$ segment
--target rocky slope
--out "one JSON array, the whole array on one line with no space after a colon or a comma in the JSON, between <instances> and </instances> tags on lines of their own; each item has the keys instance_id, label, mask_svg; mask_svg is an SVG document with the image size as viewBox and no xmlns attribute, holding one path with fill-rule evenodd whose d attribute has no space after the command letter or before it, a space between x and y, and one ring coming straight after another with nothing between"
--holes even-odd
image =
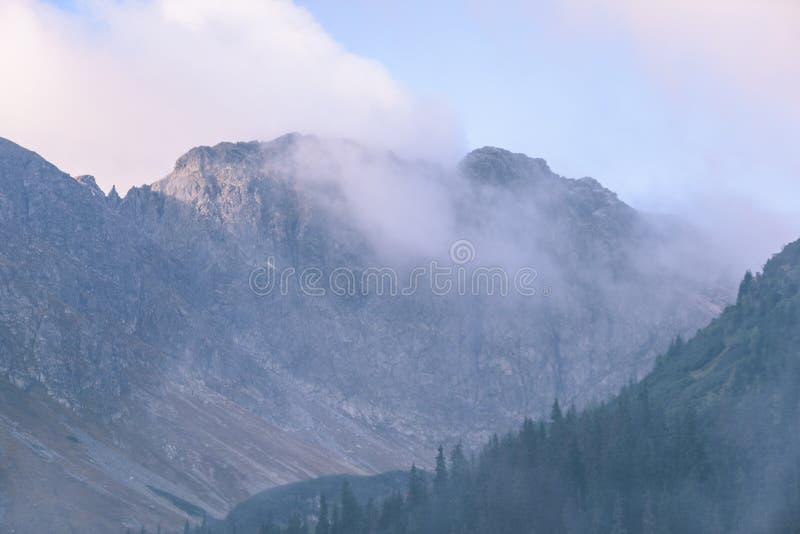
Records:
<instances>
[{"instance_id":1,"label":"rocky slope","mask_svg":"<svg viewBox=\"0 0 800 534\"><path fill-rule=\"evenodd\" d=\"M0 373L11 402L2 406L0 478L10 482L40 471L39 483L7 483L0 490L0 521L18 529L32 518L103 531L109 524L137 525L139 507L154 507L146 517L177 524L189 509L222 516L237 501L271 485L332 472L369 473L403 466L426 457L434 441L475 440L543 412L555 397L579 404L607 396L632 377L641 376L676 334L692 332L717 313L729 292L686 260L703 246L682 227L638 213L592 179L570 180L554 174L543 161L489 147L471 152L453 172L342 142L292 135L266 143L230 143L194 149L179 159L172 174L155 184L131 190L124 198L103 194L89 177L70 178L35 154L0 139ZM366 285L342 296L330 274L345 268L357 282L373 267L391 267L401 288L415 268L435 261L452 269L453 289L443 296L422 283L410 295ZM470 289L458 292L459 271L469 283L480 267L498 267L510 274L508 296ZM84 488L57 506L35 511L43 490L67 480ZM295 275L286 292L262 290L261 278L292 268ZM533 295L514 292L513 277L523 268L534 268ZM312 297L298 285L299 274L311 268L322 275L313 285L325 294ZM32 419L23 407L27 396L38 399L42 415Z\"/></svg>"},{"instance_id":2,"label":"rocky slope","mask_svg":"<svg viewBox=\"0 0 800 534\"><path fill-rule=\"evenodd\" d=\"M425 478L412 468L405 487L390 497L387 486L360 479L362 494L337 491L329 476L270 490L239 504L224 522L197 532L258 532L261 525L272 534L302 532L303 520L319 531L341 532L410 533L472 532L490 534L601 532L682 533L794 533L800 524L800 316L800 241L795 241L767 262L762 273L745 275L736 303L688 341L676 340L645 379L625 387L615 398L580 412L554 405L549 421L525 421L519 430L491 439L471 463L455 450L448 461L440 450L435 473Z\"/></svg>"}]
</instances>

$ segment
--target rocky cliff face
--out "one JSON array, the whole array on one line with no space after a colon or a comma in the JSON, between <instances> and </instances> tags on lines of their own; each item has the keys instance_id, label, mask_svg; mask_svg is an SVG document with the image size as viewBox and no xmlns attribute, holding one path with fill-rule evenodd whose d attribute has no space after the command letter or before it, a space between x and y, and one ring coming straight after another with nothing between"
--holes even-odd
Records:
<instances>
[{"instance_id":1,"label":"rocky cliff face","mask_svg":"<svg viewBox=\"0 0 800 534\"><path fill-rule=\"evenodd\" d=\"M49 462L34 454L27 463L12 461L31 449L16 438L22 424L60 468L43 469L52 480L81 480L103 521L136 524L136 509L155 505L166 523L187 513L163 491L219 516L238 500L270 485L328 472L375 472L428 458L432 440L478 439L513 426L525 415L541 416L555 397L579 404L608 396L631 377L642 375L676 334L692 332L714 315L730 294L671 258L700 244L680 226L662 223L631 208L593 179L570 180L554 174L543 161L493 148L473 150L453 172L342 142L292 135L266 143L229 143L194 149L180 158L170 176L149 186L104 196L90 177L69 178L35 154L0 139L0 372L9 382L8 396L38 395L42 403L60 402L68 408L46 425L19 421L25 410L3 415L0 473ZM38 485L16 489L5 490L6 522L30 516ZM431 261L451 270L449 292L431 288ZM508 294L488 290L491 278L474 275L478 271L507 274ZM428 270L415 291L403 291L419 266ZM530 274L525 293L515 286L515 273ZM356 283L352 291L343 291L335 272ZM75 524L92 525L84 515L65 512ZM320 276L309 284L299 281L309 271ZM264 281L277 275L278 286L268 291ZM292 270L284 291L278 282ZM134 512L120 518L127 501ZM79 441L57 439L68 433Z\"/></svg>"}]
</instances>

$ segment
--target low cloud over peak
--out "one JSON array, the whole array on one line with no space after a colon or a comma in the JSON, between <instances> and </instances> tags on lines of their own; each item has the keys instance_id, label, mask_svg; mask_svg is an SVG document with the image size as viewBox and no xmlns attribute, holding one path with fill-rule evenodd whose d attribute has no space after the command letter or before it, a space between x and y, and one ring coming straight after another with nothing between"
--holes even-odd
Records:
<instances>
[{"instance_id":1,"label":"low cloud over peak","mask_svg":"<svg viewBox=\"0 0 800 534\"><path fill-rule=\"evenodd\" d=\"M272 138L287 131L303 131L354 139L364 143L388 147L411 157L454 158L461 149L457 124L446 108L417 100L395 81L379 63L347 52L324 31L310 13L288 1L152 0L141 2L77 2L71 10L63 10L38 0L3 0L0 4L0 70L14 74L4 78L0 111L1 134L47 155L61 167L73 174L93 173L106 191L115 183L122 192L133 185L154 181L168 172L176 156L192 146L227 140Z\"/></svg>"}]
</instances>

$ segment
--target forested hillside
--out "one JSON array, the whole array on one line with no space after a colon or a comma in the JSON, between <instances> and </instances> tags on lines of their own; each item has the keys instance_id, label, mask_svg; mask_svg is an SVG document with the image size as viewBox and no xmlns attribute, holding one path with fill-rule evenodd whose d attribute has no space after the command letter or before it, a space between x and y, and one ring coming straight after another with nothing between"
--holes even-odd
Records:
<instances>
[{"instance_id":1,"label":"forested hillside","mask_svg":"<svg viewBox=\"0 0 800 534\"><path fill-rule=\"evenodd\" d=\"M440 448L434 473L427 477L413 467L406 491L378 503L357 503L347 485L336 495L329 495L317 518L294 518L285 531L267 522L260 532L336 534L377 533L614 533L779 533L800 531L800 285L800 242L795 242L770 261L760 275L746 274L736 303L687 343L678 339L647 378L624 388L614 400L579 413L554 403L549 422L525 421L519 432L492 439L477 456L468 459L458 446L447 458Z\"/></svg>"},{"instance_id":2,"label":"forested hillside","mask_svg":"<svg viewBox=\"0 0 800 534\"><path fill-rule=\"evenodd\" d=\"M224 517L240 502L271 488L334 473L375 474L424 461L438 444L462 440L469 449L531 417L546 417L553 398L568 399L580 407L612 396L631 376L642 377L674 337L707 325L736 294L707 241L683 223L637 211L595 180L562 178L542 160L491 147L472 150L457 167L407 160L385 151L342 140L291 134L266 142L230 143L194 148L178 159L172 173L156 183L106 195L90 176L71 177L35 153L5 139L0 140L0 530L45 532L57 525L76 531L181 529L185 518ZM434 290L432 277L410 277L433 261L449 270L448 290ZM303 288L303 273L321 274L314 292ZM53 490L61 496L49 507L38 506ZM341 292L336 273L344 274L351 291Z\"/></svg>"}]
</instances>

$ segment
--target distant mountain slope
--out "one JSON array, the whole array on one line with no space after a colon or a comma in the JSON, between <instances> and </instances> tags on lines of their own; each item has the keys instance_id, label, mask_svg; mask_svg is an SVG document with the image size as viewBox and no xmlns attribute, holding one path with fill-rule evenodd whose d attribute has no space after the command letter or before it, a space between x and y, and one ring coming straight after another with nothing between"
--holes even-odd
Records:
<instances>
[{"instance_id":1,"label":"distant mountain slope","mask_svg":"<svg viewBox=\"0 0 800 534\"><path fill-rule=\"evenodd\" d=\"M244 350L315 386L328 403L346 403L350 411L370 424L407 429L447 428L456 418L478 436L495 430L499 419L509 424L527 415L544 413L554 396L583 402L608 396L632 376L642 376L676 333L691 333L720 311L727 294L706 270L695 269L691 254L671 257L679 245L703 245L680 227L665 228L634 210L592 179L568 180L553 173L543 161L489 147L471 152L461 164L459 177L448 177L441 169L402 160L348 143L290 134L268 143L229 143L194 149L180 158L173 173L151 187L132 191L117 208L190 266L210 289L207 309L225 318ZM342 267L360 274L369 267L394 267L402 284L411 268L436 260L454 266L447 253L452 240L468 237L477 256L470 267L499 266L513 274L520 265L536 268L538 297L434 296L427 286L404 298L368 294L342 298L329 291L320 298L299 297L294 286L287 295L256 296L244 282L249 273L271 261L277 270L318 268L324 277ZM364 203L384 201L372 181L386 181L406 217L398 220L370 212ZM399 259L392 254L409 234L423 241L414 228L429 225L431 238L415 249L403 249ZM237 369L244 360L229 360L221 369L234 386L251 376ZM229 350L227 345L196 355L202 359Z\"/></svg>"},{"instance_id":2,"label":"distant mountain slope","mask_svg":"<svg viewBox=\"0 0 800 534\"><path fill-rule=\"evenodd\" d=\"M544 162L491 147L472 151L455 172L348 143L291 134L267 143L230 143L191 149L164 180L118 195L104 196L90 177L71 178L34 153L0 139L0 389L40 397L53 414L22 422L24 412L5 413L1 470L13 479L42 468L43 481L12 493L0 488L3 527L34 518L42 525L57 520L83 530L117 522L136 529L141 515L117 516L119 490L152 505L165 525L181 523L189 508L220 518L245 497L272 486L327 473L373 473L424 460L433 444L463 439L473 443L526 417L542 415L554 396L583 403L610 396L631 377L643 375L670 340L704 325L731 295L706 269L693 269L688 257L710 262L712 254L686 228L662 223L633 209L592 179L570 180L554 174ZM451 268L501 267L511 274L525 265L535 269L536 296L435 295L427 285L410 295L333 294L329 279L322 280L325 296L309 297L296 290L261 295L251 284L258 269L318 269L326 275L341 267L359 276L372 267L391 267L402 280L415 267L433 261ZM74 474L89 494L57 514L33 510L38 491ZM61 440L57 412L65 406L77 419L70 425L92 436L92 447ZM63 446L81 449L81 466L60 471L47 462ZM34 435L50 453L18 461L29 450L22 435ZM457 239L468 255L464 264L449 248Z\"/></svg>"},{"instance_id":3,"label":"distant mountain slope","mask_svg":"<svg viewBox=\"0 0 800 534\"><path fill-rule=\"evenodd\" d=\"M73 179L31 152L0 139L0 381L0 478L0 530L15 529L49 531L56 525L77 530L103 532L127 526L138 530L143 519L181 525L186 512L150 488L164 490L216 516L223 516L234 503L268 486L332 472L370 472L412 458L402 451L404 439L380 446L381 436L352 427L333 407L317 406L317 416L340 428L346 439L376 446L384 451L373 459L376 465L350 464L335 436L328 436L328 444L316 445L297 428L280 428L218 393L193 371L192 347L221 334L224 327L205 310L210 295L197 284L203 281L164 247L112 209L117 198L104 196L89 178ZM272 372L268 392L287 406L305 404L305 386ZM226 356L246 361L231 345ZM57 497L47 497L61 487Z\"/></svg>"},{"instance_id":4,"label":"distant mountain slope","mask_svg":"<svg viewBox=\"0 0 800 534\"><path fill-rule=\"evenodd\" d=\"M754 275L748 273L741 283L736 305L730 307L689 342L675 346L663 357L647 380L653 395L680 407L694 406L698 410L711 409L727 399L761 387L758 382L765 381L764 385L779 386L787 392L798 389L786 373L800 363L800 294L800 241L789 245L780 253L767 262L762 273Z\"/></svg>"},{"instance_id":5,"label":"distant mountain slope","mask_svg":"<svg viewBox=\"0 0 800 534\"><path fill-rule=\"evenodd\" d=\"M331 475L277 487L258 493L234 508L222 522L210 522L209 528L215 531L235 530L239 532L255 532L270 521L277 525L285 525L294 516L304 518L312 516L318 512L320 496L325 494L332 505L338 501L344 483L348 484L355 497L361 502L366 502L371 499L380 500L388 497L393 494L404 492L408 484L408 473L400 471L370 476L340 475Z\"/></svg>"},{"instance_id":6,"label":"distant mountain slope","mask_svg":"<svg viewBox=\"0 0 800 534\"><path fill-rule=\"evenodd\" d=\"M342 507L330 529L341 534L369 531L378 534L462 532L497 534L528 532L567 533L601 532L620 533L794 533L800 531L800 241L791 244L766 264L763 274L744 277L736 304L687 342L678 340L643 381L626 387L613 400L579 413L554 404L548 424L527 420L519 432L490 440L473 464L454 453L449 463L439 457L433 482L411 479L404 497L386 499L379 514L370 515L357 507Z\"/></svg>"}]
</instances>

